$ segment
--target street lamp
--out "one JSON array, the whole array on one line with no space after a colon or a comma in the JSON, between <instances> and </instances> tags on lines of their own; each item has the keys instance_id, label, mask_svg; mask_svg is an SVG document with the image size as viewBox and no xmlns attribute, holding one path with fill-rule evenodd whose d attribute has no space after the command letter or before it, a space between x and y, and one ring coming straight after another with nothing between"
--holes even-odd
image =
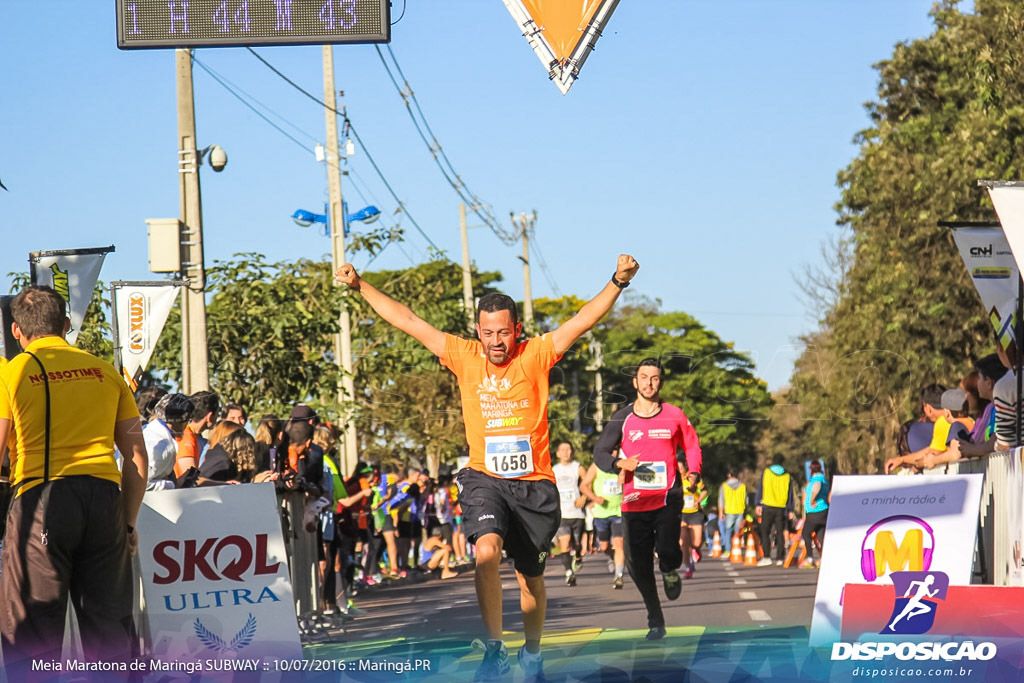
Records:
<instances>
[{"instance_id":1,"label":"street lamp","mask_svg":"<svg viewBox=\"0 0 1024 683\"><path fill-rule=\"evenodd\" d=\"M380 218L381 211L374 205L369 205L360 210L353 213L347 213L347 203L343 201L344 227L344 234L347 238L350 233L349 225L353 222L373 223ZM309 227L315 223L323 224L325 237L330 235L330 230L327 205L324 206L325 214L319 214L303 209L297 209L291 216L294 222L301 227Z\"/></svg>"}]
</instances>

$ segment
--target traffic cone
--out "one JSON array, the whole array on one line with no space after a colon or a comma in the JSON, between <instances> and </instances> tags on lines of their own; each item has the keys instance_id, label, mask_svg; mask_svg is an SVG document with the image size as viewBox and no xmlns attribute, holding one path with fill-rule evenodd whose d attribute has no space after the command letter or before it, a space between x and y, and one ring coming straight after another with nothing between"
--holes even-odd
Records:
<instances>
[{"instance_id":1,"label":"traffic cone","mask_svg":"<svg viewBox=\"0 0 1024 683\"><path fill-rule=\"evenodd\" d=\"M719 531L716 530L714 534L711 555L712 558L718 558L722 556L722 551L721 540Z\"/></svg>"},{"instance_id":2,"label":"traffic cone","mask_svg":"<svg viewBox=\"0 0 1024 683\"><path fill-rule=\"evenodd\" d=\"M734 534L732 538L732 543L729 560L734 564L743 564L743 552L741 540L739 534Z\"/></svg>"},{"instance_id":3,"label":"traffic cone","mask_svg":"<svg viewBox=\"0 0 1024 683\"><path fill-rule=\"evenodd\" d=\"M757 566L758 560L758 555L753 535L748 535L746 551L744 558L744 566Z\"/></svg>"}]
</instances>

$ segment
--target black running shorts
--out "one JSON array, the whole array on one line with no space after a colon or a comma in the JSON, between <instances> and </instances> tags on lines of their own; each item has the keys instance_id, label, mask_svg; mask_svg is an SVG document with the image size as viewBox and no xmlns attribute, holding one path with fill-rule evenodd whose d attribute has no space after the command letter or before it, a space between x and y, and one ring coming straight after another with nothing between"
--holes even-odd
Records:
<instances>
[{"instance_id":1,"label":"black running shorts","mask_svg":"<svg viewBox=\"0 0 1024 683\"><path fill-rule=\"evenodd\" d=\"M465 467L456 477L463 514L463 531L471 542L488 533L496 533L503 538L505 551L514 561L515 569L526 577L542 576L553 538L561 520L558 490L554 483L546 480L532 481L498 478Z\"/></svg>"}]
</instances>

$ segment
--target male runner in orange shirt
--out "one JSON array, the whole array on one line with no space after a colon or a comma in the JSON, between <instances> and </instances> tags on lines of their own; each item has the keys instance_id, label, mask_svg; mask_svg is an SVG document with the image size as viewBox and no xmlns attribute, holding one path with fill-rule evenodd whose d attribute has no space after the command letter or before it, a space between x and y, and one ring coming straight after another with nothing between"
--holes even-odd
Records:
<instances>
[{"instance_id":1,"label":"male runner in orange shirt","mask_svg":"<svg viewBox=\"0 0 1024 683\"><path fill-rule=\"evenodd\" d=\"M336 281L358 291L377 313L393 326L417 339L458 377L470 457L469 465L457 476L465 530L477 549L476 590L488 642L474 641L486 651L474 681L495 681L510 670L506 648L502 641L502 610L499 568L503 548L513 560L520 589L526 641L517 658L527 677L541 677L542 667L539 645L545 617L546 597L543 575L547 553L560 522L559 499L551 464L547 418L548 372L577 339L595 325L610 309L640 267L630 255L620 255L614 274L608 284L572 318L552 332L520 343L522 331L514 300L501 293L487 294L479 300L476 330L479 341L469 341L437 330L410 310L359 278L351 264L345 264L335 273Z\"/></svg>"}]
</instances>

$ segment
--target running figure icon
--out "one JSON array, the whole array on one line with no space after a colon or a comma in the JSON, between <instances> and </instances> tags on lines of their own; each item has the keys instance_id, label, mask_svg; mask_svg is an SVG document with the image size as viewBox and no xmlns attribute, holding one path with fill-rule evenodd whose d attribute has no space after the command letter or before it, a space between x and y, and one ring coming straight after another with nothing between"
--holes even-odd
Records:
<instances>
[{"instance_id":1,"label":"running figure icon","mask_svg":"<svg viewBox=\"0 0 1024 683\"><path fill-rule=\"evenodd\" d=\"M908 621L914 617L930 613L935 610L935 605L924 602L924 598L933 598L941 591L937 588L933 591L929 589L935 581L934 575L928 574L924 580L911 582L907 590L902 597L910 598L898 616L889 624L888 629L894 633L896 624L904 617Z\"/></svg>"}]
</instances>

